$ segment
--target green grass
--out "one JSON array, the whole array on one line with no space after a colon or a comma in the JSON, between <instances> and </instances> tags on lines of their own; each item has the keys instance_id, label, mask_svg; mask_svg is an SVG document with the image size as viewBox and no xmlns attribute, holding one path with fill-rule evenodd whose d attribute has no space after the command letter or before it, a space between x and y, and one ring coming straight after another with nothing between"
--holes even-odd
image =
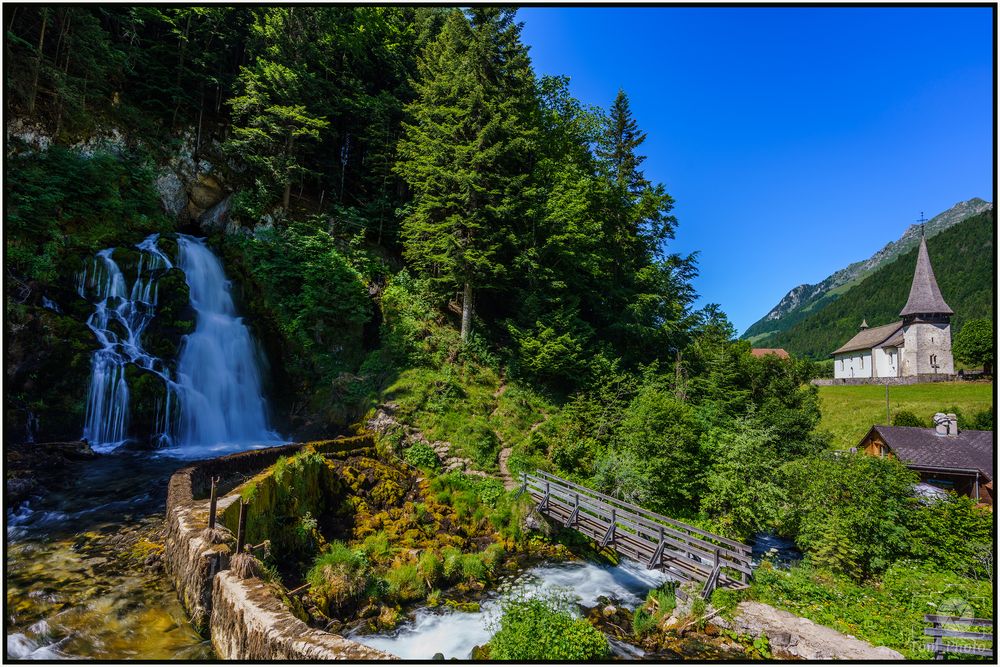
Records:
<instances>
[{"instance_id":1,"label":"green grass","mask_svg":"<svg viewBox=\"0 0 1000 667\"><path fill-rule=\"evenodd\" d=\"M556 409L539 394L512 382L501 392L504 383L495 370L476 362L453 363L446 362L438 369L423 367L406 369L384 393L383 400L397 403L399 419L420 429L430 441L443 440L452 443L456 454L469 458L485 471L497 472L497 456L502 446L515 446L527 438L532 427Z\"/></svg>"},{"instance_id":2,"label":"green grass","mask_svg":"<svg viewBox=\"0 0 1000 667\"><path fill-rule=\"evenodd\" d=\"M824 386L818 388L822 415L818 429L832 434L832 447L840 449L856 446L873 424L886 424L885 386L875 385L856 385L852 386ZM933 414L953 406L958 407L967 419L979 411L992 408L993 383L947 382L888 387L890 411L893 415L902 410L909 411L928 422Z\"/></svg>"}]
</instances>

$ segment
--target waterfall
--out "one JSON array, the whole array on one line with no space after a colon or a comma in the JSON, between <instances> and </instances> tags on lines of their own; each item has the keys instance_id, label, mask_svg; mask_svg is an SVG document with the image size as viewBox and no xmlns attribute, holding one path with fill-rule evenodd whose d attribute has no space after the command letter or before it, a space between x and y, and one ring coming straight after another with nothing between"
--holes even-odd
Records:
<instances>
[{"instance_id":1,"label":"waterfall","mask_svg":"<svg viewBox=\"0 0 1000 667\"><path fill-rule=\"evenodd\" d=\"M191 303L197 314L195 331L187 336L183 344L178 365L178 383L182 388L180 395L180 421L177 432L180 444L186 447L231 443L274 441L279 437L269 430L253 340L241 318L237 317L227 281L220 261L201 240L181 234L178 239L180 268L184 271L190 292Z\"/></svg>"},{"instance_id":2,"label":"waterfall","mask_svg":"<svg viewBox=\"0 0 1000 667\"><path fill-rule=\"evenodd\" d=\"M168 366L143 348L142 335L154 316L159 296L159 276L175 266L157 246L159 235L155 233L136 246L139 251L135 282L129 288L118 264L113 259L114 248L102 250L77 276L77 291L82 297L91 294L95 309L87 322L101 346L92 355L92 368L83 437L98 451L111 451L129 440L130 394L125 370L130 363L161 378L165 386L165 399L157 405L156 430L150 437L175 455L198 455L204 451L278 442L279 436L269 429L253 339L236 312L221 263L199 238L179 236L178 268L184 272L196 318L195 330L183 339L175 379Z\"/></svg>"},{"instance_id":3,"label":"waterfall","mask_svg":"<svg viewBox=\"0 0 1000 667\"><path fill-rule=\"evenodd\" d=\"M84 295L89 285L95 290L95 311L86 322L101 346L92 356L92 369L83 437L99 451L108 451L126 442L129 422L129 391L125 375L126 366L130 363L159 375L169 385L170 379L161 361L146 352L142 347L141 336L154 314L155 298L154 271L172 267L171 262L155 247L158 235L154 234L139 244L140 256L136 279L129 297L126 292L126 281L119 267L112 257L114 248L99 251L90 268L80 273L78 291Z\"/></svg>"}]
</instances>

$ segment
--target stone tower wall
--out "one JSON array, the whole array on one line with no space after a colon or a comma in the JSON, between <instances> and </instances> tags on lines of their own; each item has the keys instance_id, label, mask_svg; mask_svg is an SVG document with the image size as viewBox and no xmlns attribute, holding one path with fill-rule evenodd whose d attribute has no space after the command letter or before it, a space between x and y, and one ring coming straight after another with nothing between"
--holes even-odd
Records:
<instances>
[{"instance_id":1,"label":"stone tower wall","mask_svg":"<svg viewBox=\"0 0 1000 667\"><path fill-rule=\"evenodd\" d=\"M951 336L951 328L949 323L914 322L903 326L904 339L902 375L907 376L930 374L954 375ZM937 369L932 366L931 354L936 356Z\"/></svg>"}]
</instances>

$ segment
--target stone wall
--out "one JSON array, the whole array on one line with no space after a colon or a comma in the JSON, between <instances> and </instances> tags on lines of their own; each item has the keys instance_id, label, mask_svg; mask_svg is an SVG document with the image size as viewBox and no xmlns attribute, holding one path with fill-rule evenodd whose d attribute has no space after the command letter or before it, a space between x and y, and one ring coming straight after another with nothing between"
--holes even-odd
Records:
<instances>
[{"instance_id":1,"label":"stone wall","mask_svg":"<svg viewBox=\"0 0 1000 667\"><path fill-rule=\"evenodd\" d=\"M212 594L213 604L210 624L212 644L219 658L225 660L316 660L320 661L343 660L352 661L397 659L393 655L309 626L291 614L260 579L240 579L231 571L226 570L214 577Z\"/></svg>"},{"instance_id":2,"label":"stone wall","mask_svg":"<svg viewBox=\"0 0 1000 667\"><path fill-rule=\"evenodd\" d=\"M356 660L383 659L395 657L335 635L311 628L293 616L260 579L240 580L228 570L235 539L218 521L215 534L207 532L211 478L217 476L221 478L217 510L217 517L240 498L237 493L227 493L245 479L273 464L279 457L295 455L304 445L296 444L242 452L220 458L194 463L179 470L171 477L168 487L166 514L167 532L164 555L165 568L192 623L198 632L210 635L221 658L236 660ZM346 452L374 446L369 435L307 444L322 453Z\"/></svg>"},{"instance_id":3,"label":"stone wall","mask_svg":"<svg viewBox=\"0 0 1000 667\"><path fill-rule=\"evenodd\" d=\"M883 385L888 384L892 386L918 384L934 382L945 382L956 381L960 379L956 375L936 374L921 374L916 376L898 377L862 378L818 378L811 380L811 384L818 386L863 385Z\"/></svg>"}]
</instances>

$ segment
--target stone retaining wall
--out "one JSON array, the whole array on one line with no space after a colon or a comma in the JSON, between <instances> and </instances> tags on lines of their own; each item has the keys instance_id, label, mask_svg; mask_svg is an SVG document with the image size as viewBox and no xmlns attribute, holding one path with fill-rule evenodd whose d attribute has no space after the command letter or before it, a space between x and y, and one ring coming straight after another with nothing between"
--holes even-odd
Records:
<instances>
[{"instance_id":1,"label":"stone retaining wall","mask_svg":"<svg viewBox=\"0 0 1000 667\"><path fill-rule=\"evenodd\" d=\"M219 658L226 660L345 660L352 661L397 659L393 655L318 629L311 628L290 613L286 607L267 589L267 585L259 579L240 580L232 571L226 570L214 577L212 595L213 605L210 624L212 644Z\"/></svg>"},{"instance_id":2,"label":"stone retaining wall","mask_svg":"<svg viewBox=\"0 0 1000 667\"><path fill-rule=\"evenodd\" d=\"M864 385L906 385L936 382L948 382L960 380L957 375L933 374L920 374L915 376L897 377L863 378L819 378L811 380L811 384L818 386Z\"/></svg>"},{"instance_id":3,"label":"stone retaining wall","mask_svg":"<svg viewBox=\"0 0 1000 667\"><path fill-rule=\"evenodd\" d=\"M236 537L210 540L207 534L210 486L213 475L229 480L252 476L276 462L279 457L295 455L305 444L296 444L242 452L215 459L193 463L175 472L169 481L166 512L165 568L195 629L202 634L210 633L216 650L222 658L236 660L354 660L385 659L395 657L335 635L311 628L297 618L278 600L267 592L266 584L258 579L240 580L227 570ZM346 452L373 446L369 435L308 444L321 453ZM239 498L238 494L230 493L217 499L217 517Z\"/></svg>"}]
</instances>

